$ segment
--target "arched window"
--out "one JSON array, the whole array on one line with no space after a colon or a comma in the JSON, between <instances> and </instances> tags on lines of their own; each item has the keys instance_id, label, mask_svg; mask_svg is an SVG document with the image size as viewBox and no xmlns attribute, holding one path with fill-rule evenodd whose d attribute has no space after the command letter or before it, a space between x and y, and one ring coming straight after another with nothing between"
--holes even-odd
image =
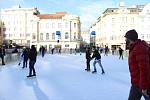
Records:
<instances>
[{"instance_id":1,"label":"arched window","mask_svg":"<svg viewBox=\"0 0 150 100\"><path fill-rule=\"evenodd\" d=\"M55 33L52 33L52 40L55 40Z\"/></svg>"},{"instance_id":2,"label":"arched window","mask_svg":"<svg viewBox=\"0 0 150 100\"><path fill-rule=\"evenodd\" d=\"M32 38L33 40L36 39L36 36L34 32L32 35Z\"/></svg>"},{"instance_id":3,"label":"arched window","mask_svg":"<svg viewBox=\"0 0 150 100\"><path fill-rule=\"evenodd\" d=\"M74 39L76 39L76 32L74 32Z\"/></svg>"},{"instance_id":4,"label":"arched window","mask_svg":"<svg viewBox=\"0 0 150 100\"><path fill-rule=\"evenodd\" d=\"M65 39L68 39L69 37L69 35L67 31L65 34Z\"/></svg>"},{"instance_id":5,"label":"arched window","mask_svg":"<svg viewBox=\"0 0 150 100\"><path fill-rule=\"evenodd\" d=\"M49 40L49 33L46 33L46 40Z\"/></svg>"},{"instance_id":6,"label":"arched window","mask_svg":"<svg viewBox=\"0 0 150 100\"><path fill-rule=\"evenodd\" d=\"M43 33L40 33L40 40L43 40Z\"/></svg>"}]
</instances>

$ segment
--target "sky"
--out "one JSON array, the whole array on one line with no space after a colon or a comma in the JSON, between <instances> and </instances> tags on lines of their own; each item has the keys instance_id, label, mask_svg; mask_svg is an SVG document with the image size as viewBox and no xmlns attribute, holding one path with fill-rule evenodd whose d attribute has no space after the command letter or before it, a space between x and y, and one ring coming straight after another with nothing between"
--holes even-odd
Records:
<instances>
[{"instance_id":1,"label":"sky","mask_svg":"<svg viewBox=\"0 0 150 100\"><path fill-rule=\"evenodd\" d=\"M118 7L119 3L120 2L124 2L126 6L130 6L140 4L145 4L150 3L150 0L116 0L0 0L0 8L9 8L16 5L21 5L21 7L37 7L40 11L42 13L51 13L60 12L64 11L70 14L72 14L80 16L81 24L82 28L85 29L89 28L96 20L102 13L103 12L108 8L114 7Z\"/></svg>"}]
</instances>

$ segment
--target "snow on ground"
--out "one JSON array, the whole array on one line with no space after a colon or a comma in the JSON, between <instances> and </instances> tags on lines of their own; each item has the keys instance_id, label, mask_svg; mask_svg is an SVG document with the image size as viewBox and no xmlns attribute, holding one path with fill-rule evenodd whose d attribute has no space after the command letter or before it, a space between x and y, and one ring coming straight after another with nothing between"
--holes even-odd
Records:
<instances>
[{"instance_id":1,"label":"snow on ground","mask_svg":"<svg viewBox=\"0 0 150 100\"><path fill-rule=\"evenodd\" d=\"M123 60L119 60L117 56L111 56L113 55L106 56L102 56L102 64L106 73L105 75L101 75L101 70L99 66L97 64L97 70L98 70L97 74L92 74L91 72L87 72L84 70L86 65L85 56L85 54L79 55L78 53L77 55L71 54L64 54L60 55L58 54L50 55L52 54L48 54L43 58L40 56L38 56L37 62L35 66L37 74L37 76L38 77L29 79L25 77L28 75L28 68L26 69L21 69L22 65L18 67L17 63L18 62L4 65L6 66L0 66L0 100L127 100L130 87L130 79L127 61L127 57ZM91 68L93 71L93 65L91 60Z\"/></svg>"}]
</instances>

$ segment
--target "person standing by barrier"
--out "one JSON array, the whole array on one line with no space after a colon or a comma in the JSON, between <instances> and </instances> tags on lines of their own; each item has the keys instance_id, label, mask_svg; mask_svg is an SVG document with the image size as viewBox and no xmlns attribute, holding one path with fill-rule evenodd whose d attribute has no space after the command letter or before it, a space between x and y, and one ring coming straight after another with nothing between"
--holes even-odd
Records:
<instances>
[{"instance_id":1,"label":"person standing by barrier","mask_svg":"<svg viewBox=\"0 0 150 100\"><path fill-rule=\"evenodd\" d=\"M134 30L129 30L125 35L126 40L126 44L129 49L129 56L128 60L130 73L131 79L131 87L128 100L140 100L143 94L145 100L150 100L150 53L148 45L145 41L138 39L138 35L136 31Z\"/></svg>"},{"instance_id":2,"label":"person standing by barrier","mask_svg":"<svg viewBox=\"0 0 150 100\"><path fill-rule=\"evenodd\" d=\"M37 53L36 49L34 45L32 45L30 50L29 53L29 75L27 77L37 76L36 75L36 74L34 66L36 62L37 54Z\"/></svg>"},{"instance_id":3,"label":"person standing by barrier","mask_svg":"<svg viewBox=\"0 0 150 100\"><path fill-rule=\"evenodd\" d=\"M2 46L0 46L0 56L2 61L2 65L5 65L4 59L5 53L5 48Z\"/></svg>"}]
</instances>

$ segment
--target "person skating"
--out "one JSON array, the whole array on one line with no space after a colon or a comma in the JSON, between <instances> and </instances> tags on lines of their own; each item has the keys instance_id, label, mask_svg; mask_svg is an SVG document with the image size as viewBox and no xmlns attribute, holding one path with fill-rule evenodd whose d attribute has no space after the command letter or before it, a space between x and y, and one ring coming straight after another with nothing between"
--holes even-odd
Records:
<instances>
[{"instance_id":1,"label":"person skating","mask_svg":"<svg viewBox=\"0 0 150 100\"><path fill-rule=\"evenodd\" d=\"M89 71L90 71L90 66L91 54L90 48L87 48L86 51L86 64L87 68L84 70Z\"/></svg>"},{"instance_id":2,"label":"person skating","mask_svg":"<svg viewBox=\"0 0 150 100\"><path fill-rule=\"evenodd\" d=\"M126 40L126 44L129 49L129 56L128 60L131 79L131 87L129 95L128 100L140 100L143 94L145 100L150 100L150 58L150 53L148 45L145 41L138 39L138 35L136 31L134 30L129 30L125 35Z\"/></svg>"},{"instance_id":3,"label":"person skating","mask_svg":"<svg viewBox=\"0 0 150 100\"><path fill-rule=\"evenodd\" d=\"M104 74L105 73L103 67L101 63L101 56L99 52L98 51L94 45L93 47L94 51L92 57L92 59L95 58L93 64L94 68L94 72L93 70L92 73L96 73L97 72L96 67L96 63L98 63L101 68L102 72L101 74Z\"/></svg>"},{"instance_id":4,"label":"person skating","mask_svg":"<svg viewBox=\"0 0 150 100\"><path fill-rule=\"evenodd\" d=\"M30 50L29 53L29 75L26 77L28 77L36 76L36 74L34 66L36 62L37 52L35 47L33 46L35 45L32 45Z\"/></svg>"},{"instance_id":5,"label":"person skating","mask_svg":"<svg viewBox=\"0 0 150 100\"><path fill-rule=\"evenodd\" d=\"M23 67L21 68L25 68L26 67L27 69L27 64L28 60L29 52L26 47L23 51L22 58L23 56Z\"/></svg>"}]
</instances>

